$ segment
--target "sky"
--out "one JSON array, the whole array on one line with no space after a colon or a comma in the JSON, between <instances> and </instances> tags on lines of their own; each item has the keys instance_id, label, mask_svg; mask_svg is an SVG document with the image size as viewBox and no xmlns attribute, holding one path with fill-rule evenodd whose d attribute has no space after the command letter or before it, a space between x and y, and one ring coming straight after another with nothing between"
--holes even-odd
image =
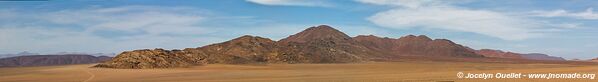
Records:
<instances>
[{"instance_id":1,"label":"sky","mask_svg":"<svg viewBox=\"0 0 598 82\"><path fill-rule=\"evenodd\" d=\"M568 59L588 59L598 57L598 11L598 1L592 0L198 0L190 1L168 0L51 0L47 1L0 1L0 54L12 54L25 51L46 54L65 52L104 53L118 53L129 50L158 48L175 49L192 48L225 41L244 35L250 35L266 37L274 40L278 40L301 31L311 26L324 25L329 25L346 33L351 36L364 35L376 35L382 37L398 38L407 35L425 35L437 39L444 38L475 49L494 49L522 53L543 53Z\"/></svg>"}]
</instances>

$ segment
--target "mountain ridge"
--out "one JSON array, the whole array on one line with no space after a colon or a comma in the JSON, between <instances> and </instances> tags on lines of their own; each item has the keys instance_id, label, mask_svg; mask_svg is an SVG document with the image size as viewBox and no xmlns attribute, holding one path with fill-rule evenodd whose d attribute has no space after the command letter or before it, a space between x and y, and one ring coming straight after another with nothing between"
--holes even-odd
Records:
<instances>
[{"instance_id":1,"label":"mountain ridge","mask_svg":"<svg viewBox=\"0 0 598 82\"><path fill-rule=\"evenodd\" d=\"M472 49L462 45L453 42L447 39L432 39L424 35L409 35L398 38L382 38L372 35L359 35L355 37L351 37L346 34L327 25L320 25L308 28L298 33L289 36L278 41L274 41L270 39L257 36L246 35L227 41L194 48L186 48L182 50L162 50L164 49L126 51L113 58L112 60L99 64L93 67L121 68L126 69L164 68L184 67L211 64L257 64L280 63L292 64L297 63L352 63L367 62L376 59L384 59L391 60L396 57L412 56L421 57L458 58L485 58L486 56L478 54Z\"/></svg>"}]
</instances>

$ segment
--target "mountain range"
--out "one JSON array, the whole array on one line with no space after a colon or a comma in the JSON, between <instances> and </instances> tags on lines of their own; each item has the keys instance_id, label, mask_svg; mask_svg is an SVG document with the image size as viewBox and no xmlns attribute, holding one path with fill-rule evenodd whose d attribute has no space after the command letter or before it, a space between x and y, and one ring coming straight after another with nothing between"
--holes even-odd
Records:
<instances>
[{"instance_id":1,"label":"mountain range","mask_svg":"<svg viewBox=\"0 0 598 82\"><path fill-rule=\"evenodd\" d=\"M59 65L80 64L98 63L102 61L110 60L113 57L103 56L95 56L84 54L56 54L52 55L29 55L12 57L2 58L0 60L0 67L14 67L35 66L44 66Z\"/></svg>"},{"instance_id":2,"label":"mountain range","mask_svg":"<svg viewBox=\"0 0 598 82\"><path fill-rule=\"evenodd\" d=\"M478 54L483 55L487 57L503 58L518 59L522 59L539 60L549 60L562 61L566 61L564 58L551 56L545 54L537 53L532 53L524 54L512 52L507 52L499 50L487 49L481 49L479 50L475 50L475 53Z\"/></svg>"},{"instance_id":3,"label":"mountain range","mask_svg":"<svg viewBox=\"0 0 598 82\"><path fill-rule=\"evenodd\" d=\"M521 54L488 49L475 50L465 46L458 44L446 39L432 39L424 35L409 35L398 38L384 38L372 35L360 35L355 37L351 37L340 31L326 25L321 25L308 28L300 32L277 41L257 36L246 35L228 41L195 48L186 48L182 50L147 49L128 51L123 52L110 60L99 64L93 67L119 68L128 69L163 68L185 67L209 64L256 64L279 63L293 64L294 63L354 63L365 62L375 60L395 60L392 58L424 57L443 58L496 58L519 59L532 59L543 60L548 59L552 60L550 56L538 54Z\"/></svg>"},{"instance_id":4,"label":"mountain range","mask_svg":"<svg viewBox=\"0 0 598 82\"><path fill-rule=\"evenodd\" d=\"M34 55L41 55L39 53L35 53L25 51L15 54L0 54L0 58L14 57L19 56Z\"/></svg>"}]
</instances>

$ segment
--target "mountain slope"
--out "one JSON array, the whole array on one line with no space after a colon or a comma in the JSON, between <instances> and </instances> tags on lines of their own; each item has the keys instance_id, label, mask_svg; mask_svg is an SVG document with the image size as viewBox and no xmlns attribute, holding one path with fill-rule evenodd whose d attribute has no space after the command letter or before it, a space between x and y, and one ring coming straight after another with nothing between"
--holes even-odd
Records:
<instances>
[{"instance_id":1,"label":"mountain slope","mask_svg":"<svg viewBox=\"0 0 598 82\"><path fill-rule=\"evenodd\" d=\"M305 43L310 41L325 40L330 41L345 42L350 41L351 37L350 37L342 32L331 27L326 25L322 25L318 26L312 27L305 29L305 30L290 36L286 38L280 40L279 43L288 43L292 42L301 43Z\"/></svg>"},{"instance_id":2,"label":"mountain slope","mask_svg":"<svg viewBox=\"0 0 598 82\"><path fill-rule=\"evenodd\" d=\"M499 50L485 49L481 49L479 50L475 50L475 53L478 54L483 55L487 57L505 58L518 59L525 59L521 54L517 53L510 52L506 52Z\"/></svg>"},{"instance_id":3,"label":"mountain slope","mask_svg":"<svg viewBox=\"0 0 598 82\"><path fill-rule=\"evenodd\" d=\"M298 58L290 58L293 60L299 60L296 62L311 63L340 63L357 62L361 62L372 57L382 56L382 53L372 50L359 43L344 33L337 30L329 26L325 25L319 25L321 26L311 27L303 31L280 40L277 45L281 46L281 54L285 55Z\"/></svg>"},{"instance_id":4,"label":"mountain slope","mask_svg":"<svg viewBox=\"0 0 598 82\"><path fill-rule=\"evenodd\" d=\"M424 35L417 36L411 35L405 36L397 39L389 38L381 38L376 36L370 35L367 36L361 35L354 38L353 39L369 48L379 51L388 52L387 54L403 56L417 56L440 57L483 57L482 55L478 55L471 51L466 47L455 43L449 40L443 39L435 39L433 40Z\"/></svg>"},{"instance_id":5,"label":"mountain slope","mask_svg":"<svg viewBox=\"0 0 598 82\"><path fill-rule=\"evenodd\" d=\"M254 36L245 35L245 36L240 37L224 42L210 45L197 48L187 48L182 51L187 51L193 53L199 54L207 58L207 62L210 63L234 64L257 63L279 62L281 60L275 57L278 55L278 48L275 44L275 41L265 38Z\"/></svg>"},{"instance_id":6,"label":"mountain slope","mask_svg":"<svg viewBox=\"0 0 598 82\"><path fill-rule=\"evenodd\" d=\"M141 50L127 51L120 54L113 59L105 63L94 66L95 67L122 68L144 69L145 68L161 68L184 67L207 64L221 63L222 64L241 64L254 63L275 62L278 60L270 56L276 56L277 48L272 40L265 38L250 36L246 35L229 41L214 44L196 48L187 48L183 50L172 50L172 51L160 49L148 50L150 49Z\"/></svg>"}]
</instances>

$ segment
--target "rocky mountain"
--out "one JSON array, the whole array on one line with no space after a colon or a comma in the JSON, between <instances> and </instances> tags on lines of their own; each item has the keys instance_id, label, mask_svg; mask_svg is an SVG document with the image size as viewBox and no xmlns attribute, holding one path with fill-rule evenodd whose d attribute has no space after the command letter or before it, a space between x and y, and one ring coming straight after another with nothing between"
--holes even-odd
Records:
<instances>
[{"instance_id":1,"label":"rocky mountain","mask_svg":"<svg viewBox=\"0 0 598 82\"><path fill-rule=\"evenodd\" d=\"M69 54L65 55L33 55L21 56L4 58L0 59L0 67L11 67L32 66L44 66L57 65L78 64L82 64L97 63L103 61L105 61L111 59L111 57L103 56L94 56L82 54Z\"/></svg>"},{"instance_id":2,"label":"rocky mountain","mask_svg":"<svg viewBox=\"0 0 598 82\"><path fill-rule=\"evenodd\" d=\"M154 49L152 50L146 49L142 50L140 50L128 51L124 52L113 58L113 59L97 65L94 67L120 68L131 68L135 69L150 68L164 68L179 67L183 67L195 65L203 65L205 62L205 58L198 55L183 51L179 50L172 50L172 51L161 49Z\"/></svg>"},{"instance_id":3,"label":"rocky mountain","mask_svg":"<svg viewBox=\"0 0 598 82\"><path fill-rule=\"evenodd\" d=\"M246 36L239 37L232 40L221 43L214 44L202 47L196 48L187 48L182 51L187 51L201 55L207 58L207 63L236 64L259 63L271 63L283 61L278 58L279 51L279 47L275 45L275 41L273 41L267 38L246 35Z\"/></svg>"},{"instance_id":4,"label":"rocky mountain","mask_svg":"<svg viewBox=\"0 0 598 82\"><path fill-rule=\"evenodd\" d=\"M376 53L362 46L343 33L328 26L319 26L310 28L277 42L269 39L256 36L251 36L247 35L224 42L196 48L188 48L181 50L175 50L171 51L159 49L155 50L139 50L123 52L108 62L100 64L94 67L125 68L160 68L181 67L205 64L205 63L212 64L217 63L224 64L273 63L339 63L362 62L364 60L365 55L373 54ZM184 59L179 62L159 64L153 64L157 62L167 62L176 59ZM180 53L186 54L182 56L176 56Z\"/></svg>"},{"instance_id":5,"label":"rocky mountain","mask_svg":"<svg viewBox=\"0 0 598 82\"><path fill-rule=\"evenodd\" d=\"M281 50L284 55L302 57L297 59L305 63L339 63L356 62L360 62L368 59L374 57L379 57L383 55L383 53L375 51L366 47L344 33L329 26L323 25L315 27L311 27L303 31L285 38L278 41L277 45L281 47Z\"/></svg>"},{"instance_id":6,"label":"rocky mountain","mask_svg":"<svg viewBox=\"0 0 598 82\"><path fill-rule=\"evenodd\" d=\"M545 54L537 53L531 53L527 54L521 54L521 56L525 59L540 60L551 60L562 61L566 61L564 58L551 56Z\"/></svg>"},{"instance_id":7,"label":"rocky mountain","mask_svg":"<svg viewBox=\"0 0 598 82\"><path fill-rule=\"evenodd\" d=\"M298 43L304 43L321 40L332 41L340 42L344 42L346 43L352 41L350 36L347 35L340 31L329 26L323 25L319 25L321 26L307 28L303 31L290 36L286 38L280 40L279 43L289 43L293 42Z\"/></svg>"},{"instance_id":8,"label":"rocky mountain","mask_svg":"<svg viewBox=\"0 0 598 82\"><path fill-rule=\"evenodd\" d=\"M475 50L475 53L478 54L483 55L487 57L505 58L518 59L525 59L520 55L522 54L511 52L506 52L499 50L485 49L481 49L479 50Z\"/></svg>"},{"instance_id":9,"label":"rocky mountain","mask_svg":"<svg viewBox=\"0 0 598 82\"><path fill-rule=\"evenodd\" d=\"M364 36L366 35L360 35L352 39L354 39L368 48L373 49L377 51L384 52L388 52L385 54L404 56L415 56L438 57L484 57L481 55L479 55L472 51L468 48L464 46L455 43L449 40L445 39L435 39L433 40L424 35L415 36L413 35L408 35L397 39L389 38L381 38L376 36L370 35Z\"/></svg>"},{"instance_id":10,"label":"rocky mountain","mask_svg":"<svg viewBox=\"0 0 598 82\"><path fill-rule=\"evenodd\" d=\"M589 61L598 62L598 58L593 58L595 59L592 59Z\"/></svg>"},{"instance_id":11,"label":"rocky mountain","mask_svg":"<svg viewBox=\"0 0 598 82\"><path fill-rule=\"evenodd\" d=\"M247 35L230 40L225 42L213 44L196 48L188 48L181 50L171 50L155 49L151 50L147 49L143 50L126 51L120 54L111 60L97 65L94 67L121 68L131 68L135 69L152 68L162 68L183 67L217 63L222 64L245 64L284 63L349 63L369 61L371 59L404 56L418 56L451 57L484 57L470 50L466 47L445 39L437 39L433 40L424 35L416 36L410 35L396 39L390 38L380 38L372 35L368 36L363 36L351 37L338 30L326 25L311 27L303 31L282 39L279 41L275 41L265 38Z\"/></svg>"}]
</instances>

